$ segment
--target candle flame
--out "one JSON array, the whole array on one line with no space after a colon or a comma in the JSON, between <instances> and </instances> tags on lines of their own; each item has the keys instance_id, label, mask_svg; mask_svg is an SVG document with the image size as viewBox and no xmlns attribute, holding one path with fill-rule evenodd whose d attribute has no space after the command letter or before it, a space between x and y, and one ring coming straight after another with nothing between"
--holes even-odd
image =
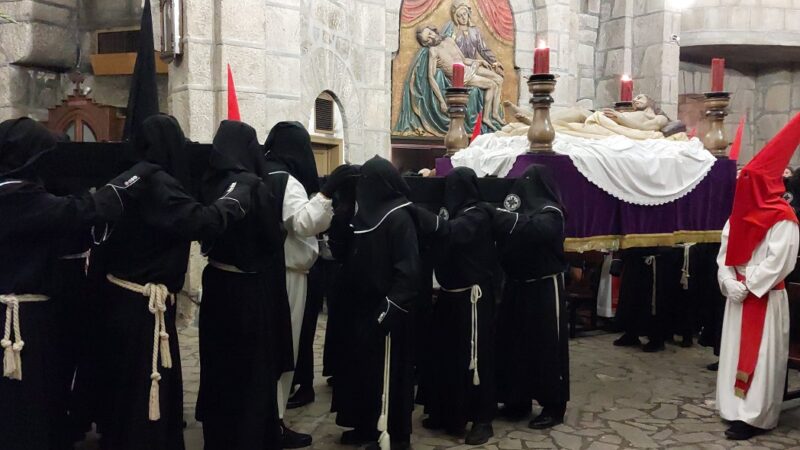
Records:
<instances>
[{"instance_id":1,"label":"candle flame","mask_svg":"<svg viewBox=\"0 0 800 450\"><path fill-rule=\"evenodd\" d=\"M629 75L627 74L623 74L621 78L622 81L630 81L631 79Z\"/></svg>"},{"instance_id":2,"label":"candle flame","mask_svg":"<svg viewBox=\"0 0 800 450\"><path fill-rule=\"evenodd\" d=\"M545 41L543 40L539 40L538 47L540 49L546 49L547 47L547 45Z\"/></svg>"}]
</instances>

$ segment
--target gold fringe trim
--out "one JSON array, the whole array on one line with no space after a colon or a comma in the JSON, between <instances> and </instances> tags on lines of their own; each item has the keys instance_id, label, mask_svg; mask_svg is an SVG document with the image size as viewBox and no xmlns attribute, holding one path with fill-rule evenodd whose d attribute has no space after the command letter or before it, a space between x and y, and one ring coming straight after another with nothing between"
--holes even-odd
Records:
<instances>
[{"instance_id":1,"label":"gold fringe trim","mask_svg":"<svg viewBox=\"0 0 800 450\"><path fill-rule=\"evenodd\" d=\"M612 251L623 249L646 247L670 247L686 243L719 243L721 239L721 230L695 231L682 230L671 233L635 234L627 235L604 235L581 238L566 238L565 243L565 251L580 253L590 251Z\"/></svg>"},{"instance_id":2,"label":"gold fringe trim","mask_svg":"<svg viewBox=\"0 0 800 450\"><path fill-rule=\"evenodd\" d=\"M749 381L750 376L746 373L742 371L737 371L736 378L736 380L746 383Z\"/></svg>"},{"instance_id":3,"label":"gold fringe trim","mask_svg":"<svg viewBox=\"0 0 800 450\"><path fill-rule=\"evenodd\" d=\"M740 388L735 388L735 396L741 398L741 399L745 399L746 398L746 394L744 390Z\"/></svg>"}]
</instances>

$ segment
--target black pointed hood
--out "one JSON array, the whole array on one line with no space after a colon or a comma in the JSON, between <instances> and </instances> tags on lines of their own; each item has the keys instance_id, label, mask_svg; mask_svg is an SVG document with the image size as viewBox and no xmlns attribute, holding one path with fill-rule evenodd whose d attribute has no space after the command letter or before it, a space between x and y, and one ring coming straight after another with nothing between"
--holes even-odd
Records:
<instances>
[{"instance_id":1,"label":"black pointed hood","mask_svg":"<svg viewBox=\"0 0 800 450\"><path fill-rule=\"evenodd\" d=\"M209 159L210 168L219 171L249 172L264 177L267 171L266 162L263 156L261 146L258 140L256 130L251 126L243 122L226 120L221 122L213 141L213 148Z\"/></svg>"},{"instance_id":2,"label":"black pointed hood","mask_svg":"<svg viewBox=\"0 0 800 450\"><path fill-rule=\"evenodd\" d=\"M126 119L123 134L123 140L134 142L138 139L144 120L159 113L159 107L156 72L153 31L150 0L146 0L142 13L138 41L137 56L132 77L126 113Z\"/></svg>"},{"instance_id":3,"label":"black pointed hood","mask_svg":"<svg viewBox=\"0 0 800 450\"><path fill-rule=\"evenodd\" d=\"M55 148L56 142L54 135L45 126L30 118L25 117L9 120L0 123L0 180L13 177L23 179L30 179L35 178L34 167L36 163L41 157Z\"/></svg>"},{"instance_id":4,"label":"black pointed hood","mask_svg":"<svg viewBox=\"0 0 800 450\"><path fill-rule=\"evenodd\" d=\"M356 186L356 212L351 224L356 233L367 233L377 228L390 213L410 204L406 197L409 193L410 189L396 168L387 160L376 155L361 167L361 174Z\"/></svg>"},{"instance_id":5,"label":"black pointed hood","mask_svg":"<svg viewBox=\"0 0 800 450\"><path fill-rule=\"evenodd\" d=\"M264 145L265 156L267 160L267 167L270 172L281 171L287 172L295 178L302 184L309 195L319 192L319 177L309 134L305 127L299 122L280 122L271 129Z\"/></svg>"},{"instance_id":6,"label":"black pointed hood","mask_svg":"<svg viewBox=\"0 0 800 450\"><path fill-rule=\"evenodd\" d=\"M185 136L178 122L174 117L163 114L158 114L145 120L142 124L140 138L135 141L135 147L139 157L149 162L160 165L165 171L178 181L189 192L193 192L193 181L191 175L191 156Z\"/></svg>"},{"instance_id":7,"label":"black pointed hood","mask_svg":"<svg viewBox=\"0 0 800 450\"><path fill-rule=\"evenodd\" d=\"M540 212L546 207L553 207L561 211L562 215L566 216L559 188L553 177L549 168L543 165L533 164L526 169L522 176L516 180L504 202L504 208L518 213L531 214Z\"/></svg>"},{"instance_id":8,"label":"black pointed hood","mask_svg":"<svg viewBox=\"0 0 800 450\"><path fill-rule=\"evenodd\" d=\"M450 217L455 217L458 212L468 207L473 206L481 201L477 176L472 169L464 167L459 167L452 170L445 178L445 189L444 204Z\"/></svg>"}]
</instances>

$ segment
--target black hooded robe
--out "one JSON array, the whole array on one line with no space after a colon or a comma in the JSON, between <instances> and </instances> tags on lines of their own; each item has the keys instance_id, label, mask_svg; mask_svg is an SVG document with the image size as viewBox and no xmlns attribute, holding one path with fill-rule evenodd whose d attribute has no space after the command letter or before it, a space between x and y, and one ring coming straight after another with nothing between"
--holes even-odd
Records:
<instances>
[{"instance_id":1,"label":"black hooded robe","mask_svg":"<svg viewBox=\"0 0 800 450\"><path fill-rule=\"evenodd\" d=\"M191 185L189 174L190 156L185 147L185 139L175 118L159 115L145 120L142 131L144 135L136 144L142 145L145 158L162 166L168 172L158 172L147 180L149 188L146 194L127 207L122 221L115 225L104 247L104 269L106 274L141 285L149 283L165 285L171 294L177 294L183 286L188 264L190 245L193 240L210 240L222 233L227 225L244 215L237 201L221 199L209 206L204 206L187 193L185 186ZM176 305L167 300L166 325L173 368L164 368L158 360L160 419L156 421L149 420L148 411L151 381L155 316L148 310L148 298L107 281L101 287L102 306L97 313L102 342L98 365L101 391L98 429L102 436L101 445L108 450L180 450L184 449L183 430L183 395L178 336L175 323Z\"/></svg>"},{"instance_id":2,"label":"black hooded robe","mask_svg":"<svg viewBox=\"0 0 800 450\"><path fill-rule=\"evenodd\" d=\"M495 308L493 269L497 266L497 255L492 234L492 207L480 201L476 175L471 169L457 168L445 178L445 205L436 235L437 243L435 262L435 275L441 287L433 311L429 344L432 389L426 393L425 404L430 417L448 430L463 430L467 422L488 423L494 418L496 406L494 318ZM472 320L471 287L478 285L482 295L477 301L477 375L471 370L473 327Z\"/></svg>"},{"instance_id":3,"label":"black hooded robe","mask_svg":"<svg viewBox=\"0 0 800 450\"><path fill-rule=\"evenodd\" d=\"M279 448L280 432L278 423L276 383L280 372L291 368L292 352L283 258L283 233L281 229L280 202L274 196L270 185L263 183L254 191L250 209L244 218L228 227L222 235L211 241L202 243L210 262L203 272L203 303L200 312L200 392L198 396L197 419L203 422L205 450L238 450ZM241 171L259 173L263 161L255 130L242 122L223 121L216 135L209 170L204 181L202 200L209 204L222 195L233 180L231 174Z\"/></svg>"},{"instance_id":4,"label":"black hooded robe","mask_svg":"<svg viewBox=\"0 0 800 450\"><path fill-rule=\"evenodd\" d=\"M22 364L22 380L0 377L0 448L19 450L50 450L70 447L65 403L69 388L65 381L65 355L75 343L74 336L68 336L73 328L82 324L69 322L74 316L63 316L65 287L61 282L62 273L58 273L59 257L64 255L70 243L81 242L89 238L90 226L104 224L104 209L98 198L87 193L73 196L55 196L46 191L36 176L34 162L55 145L52 134L40 124L29 118L5 121L0 126L0 218L0 296L29 294L49 296L49 301L21 302L19 306L19 327L24 345L20 352ZM0 339L3 339L7 305L0 300ZM11 330L10 340L16 342L15 333Z\"/></svg>"},{"instance_id":5,"label":"black hooded robe","mask_svg":"<svg viewBox=\"0 0 800 450\"><path fill-rule=\"evenodd\" d=\"M506 274L506 284L498 312L497 336L498 362L498 399L508 407L530 408L532 398L555 415L563 414L570 395L569 380L568 317L565 300L563 274L567 266L563 250L565 217L556 185L545 166L532 165L514 185L504 203L506 210L498 210L495 215L494 229L502 266Z\"/></svg>"},{"instance_id":6,"label":"black hooded robe","mask_svg":"<svg viewBox=\"0 0 800 450\"><path fill-rule=\"evenodd\" d=\"M341 326L343 352L336 371L334 387L334 407L337 413L336 424L368 432L375 430L381 410L385 356L385 341L388 333L391 338L388 429L393 441L409 442L413 404L413 303L417 298L420 281L420 265L415 224L405 207L410 205L405 198L408 188L395 168L385 159L375 157L362 166L362 175L357 188L357 211L353 220L353 237L344 262L343 277L349 287L349 297L341 302L337 313L347 318L348 323Z\"/></svg>"}]
</instances>

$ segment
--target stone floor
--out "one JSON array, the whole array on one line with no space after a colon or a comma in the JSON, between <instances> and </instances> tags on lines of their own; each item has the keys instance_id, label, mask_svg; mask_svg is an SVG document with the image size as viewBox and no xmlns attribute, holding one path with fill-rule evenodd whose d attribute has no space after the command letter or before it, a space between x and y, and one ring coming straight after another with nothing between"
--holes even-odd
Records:
<instances>
[{"instance_id":1,"label":"stone floor","mask_svg":"<svg viewBox=\"0 0 800 450\"><path fill-rule=\"evenodd\" d=\"M790 408L783 413L779 427L771 433L748 442L736 443L725 440L723 434L725 427L714 412L714 394L715 374L703 368L715 359L709 350L697 347L685 349L670 345L665 352L652 355L633 349L620 349L612 346L613 334L574 339L571 344L572 398L564 424L546 432L529 430L526 421L515 423L499 420L494 423L495 437L483 449L491 450L552 448L567 449L609 450L635 448L714 449L800 449L800 408ZM315 346L317 370L315 403L287 413L287 421L295 430L313 434L315 440L312 449L349 449L336 443L343 430L335 425L333 415L329 413L331 390L319 374L326 321L324 314L320 319ZM190 327L181 332L181 346L185 386L185 417L189 424L185 433L188 450L202 450L202 426L193 419L199 379L199 360L196 328ZM414 432L412 440L414 450L466 449L471 448L448 437L425 430L421 425L421 408L417 407L414 416ZM800 376L792 373L792 386L800 384Z\"/></svg>"}]
</instances>

